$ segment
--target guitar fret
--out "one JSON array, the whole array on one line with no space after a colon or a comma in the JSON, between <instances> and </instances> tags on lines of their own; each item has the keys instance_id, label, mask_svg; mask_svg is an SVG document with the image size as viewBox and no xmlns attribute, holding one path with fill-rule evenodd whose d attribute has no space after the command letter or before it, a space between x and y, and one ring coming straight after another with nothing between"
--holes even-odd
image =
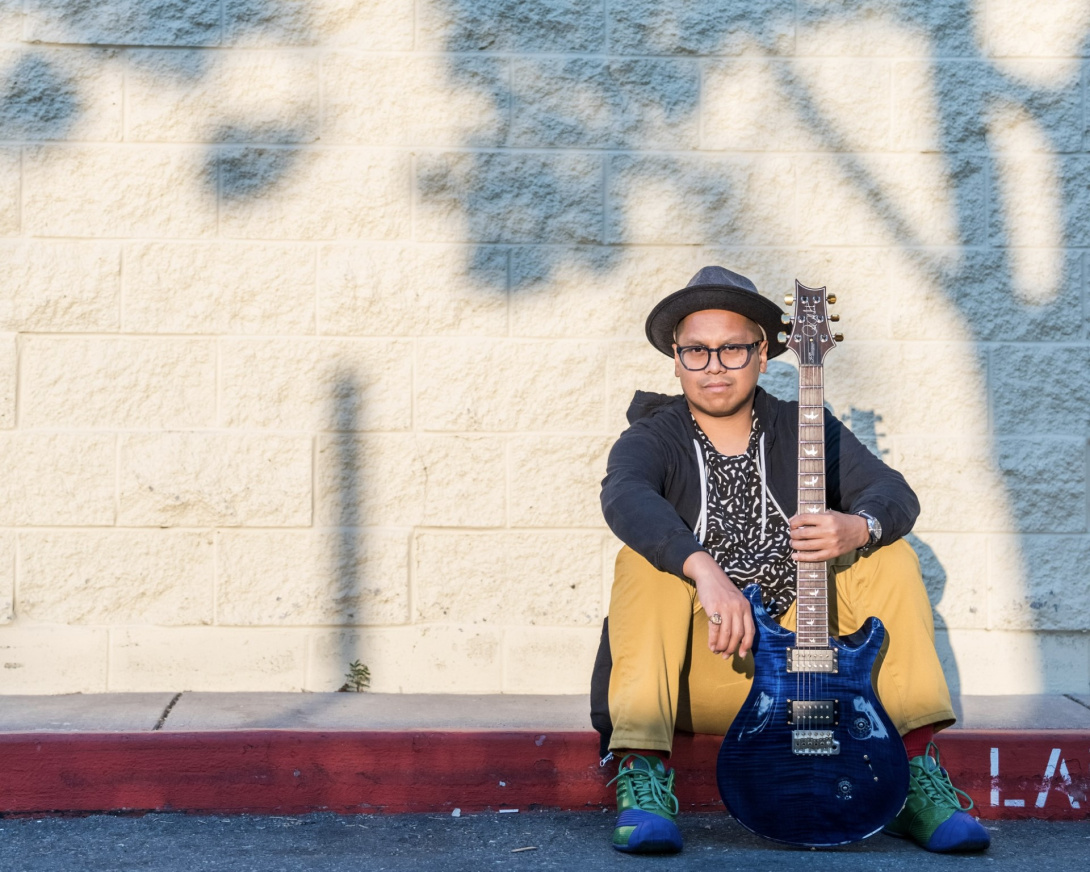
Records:
<instances>
[{"instance_id":1,"label":"guitar fret","mask_svg":"<svg viewBox=\"0 0 1090 872\"><path fill-rule=\"evenodd\" d=\"M798 480L797 505L800 514L825 512L826 489L823 366L804 362L800 353ZM796 630L796 647L814 648L827 647L829 639L827 569L825 563L799 563L796 575L796 595L798 603Z\"/></svg>"}]
</instances>

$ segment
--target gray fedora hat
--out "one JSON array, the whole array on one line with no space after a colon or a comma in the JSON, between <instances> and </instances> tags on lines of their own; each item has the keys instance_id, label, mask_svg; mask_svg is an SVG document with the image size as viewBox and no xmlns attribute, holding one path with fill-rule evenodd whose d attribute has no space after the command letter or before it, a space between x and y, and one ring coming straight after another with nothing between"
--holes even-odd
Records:
<instances>
[{"instance_id":1,"label":"gray fedora hat","mask_svg":"<svg viewBox=\"0 0 1090 872\"><path fill-rule=\"evenodd\" d=\"M645 329L647 338L654 347L669 356L673 356L673 334L678 323L689 314L702 310L721 309L740 314L764 328L768 344L767 358L773 358L786 351L786 345L778 341L777 334L783 329L782 310L774 303L761 296L751 280L721 266L706 266L697 272L686 287L667 296L654 307L646 320Z\"/></svg>"}]
</instances>

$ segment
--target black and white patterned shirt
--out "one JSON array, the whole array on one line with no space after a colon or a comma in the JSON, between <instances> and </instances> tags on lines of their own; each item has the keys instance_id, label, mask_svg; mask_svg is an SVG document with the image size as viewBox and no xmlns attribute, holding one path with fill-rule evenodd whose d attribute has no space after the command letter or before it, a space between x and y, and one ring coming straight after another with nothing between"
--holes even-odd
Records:
<instances>
[{"instance_id":1,"label":"black and white patterned shirt","mask_svg":"<svg viewBox=\"0 0 1090 872\"><path fill-rule=\"evenodd\" d=\"M774 617L785 612L795 598L796 563L791 557L788 522L769 495L763 493L758 461L759 447L759 426L754 415L748 447L744 454L731 456L720 454L693 418L707 473L707 524L703 545L740 590L752 583L760 584L764 607ZM762 520L762 498L764 498L764 516Z\"/></svg>"}]
</instances>

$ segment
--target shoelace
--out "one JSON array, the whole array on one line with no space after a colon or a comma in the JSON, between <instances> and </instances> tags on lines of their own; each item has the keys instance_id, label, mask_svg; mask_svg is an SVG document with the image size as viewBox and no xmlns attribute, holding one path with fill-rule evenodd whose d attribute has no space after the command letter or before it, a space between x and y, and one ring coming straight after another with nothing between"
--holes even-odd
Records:
<instances>
[{"instance_id":1,"label":"shoelace","mask_svg":"<svg viewBox=\"0 0 1090 872\"><path fill-rule=\"evenodd\" d=\"M941 768L938 748L932 743L928 743L923 757L934 760L934 768L929 768L926 764L910 763L910 767L914 770L917 781L928 797L937 803L944 803L953 805L964 811L971 810L974 806L974 802L968 794L953 786L945 769ZM969 802L967 806L962 804L962 798Z\"/></svg>"},{"instance_id":2,"label":"shoelace","mask_svg":"<svg viewBox=\"0 0 1090 872\"><path fill-rule=\"evenodd\" d=\"M644 760L639 755L629 754L622 759L617 776L607 783L607 787L622 779L633 791L637 804L641 808L651 804L656 805L671 815L678 815L679 803L673 792L674 774L673 770L664 778L656 769L648 768L626 768L626 763L633 759Z\"/></svg>"}]
</instances>

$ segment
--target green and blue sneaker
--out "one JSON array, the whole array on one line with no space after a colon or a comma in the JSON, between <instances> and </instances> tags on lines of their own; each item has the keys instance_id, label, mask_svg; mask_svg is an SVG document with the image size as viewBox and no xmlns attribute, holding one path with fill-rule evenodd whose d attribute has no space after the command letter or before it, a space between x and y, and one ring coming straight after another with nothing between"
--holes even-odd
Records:
<instances>
[{"instance_id":1,"label":"green and blue sneaker","mask_svg":"<svg viewBox=\"0 0 1090 872\"><path fill-rule=\"evenodd\" d=\"M924 755L909 760L910 778L909 792L904 808L885 829L887 834L911 839L927 850L942 853L984 850L990 843L989 833L976 819L967 813L975 805L967 794L953 786L946 770L940 766L938 748L929 742ZM963 798L969 805L962 805Z\"/></svg>"},{"instance_id":2,"label":"green and blue sneaker","mask_svg":"<svg viewBox=\"0 0 1090 872\"><path fill-rule=\"evenodd\" d=\"M675 822L679 809L678 801L673 791L674 770L667 772L661 759L628 753L620 762L618 774L609 784L617 783L617 805L619 814L612 837L613 847L619 851L633 853L673 853L682 850L681 833Z\"/></svg>"}]
</instances>

